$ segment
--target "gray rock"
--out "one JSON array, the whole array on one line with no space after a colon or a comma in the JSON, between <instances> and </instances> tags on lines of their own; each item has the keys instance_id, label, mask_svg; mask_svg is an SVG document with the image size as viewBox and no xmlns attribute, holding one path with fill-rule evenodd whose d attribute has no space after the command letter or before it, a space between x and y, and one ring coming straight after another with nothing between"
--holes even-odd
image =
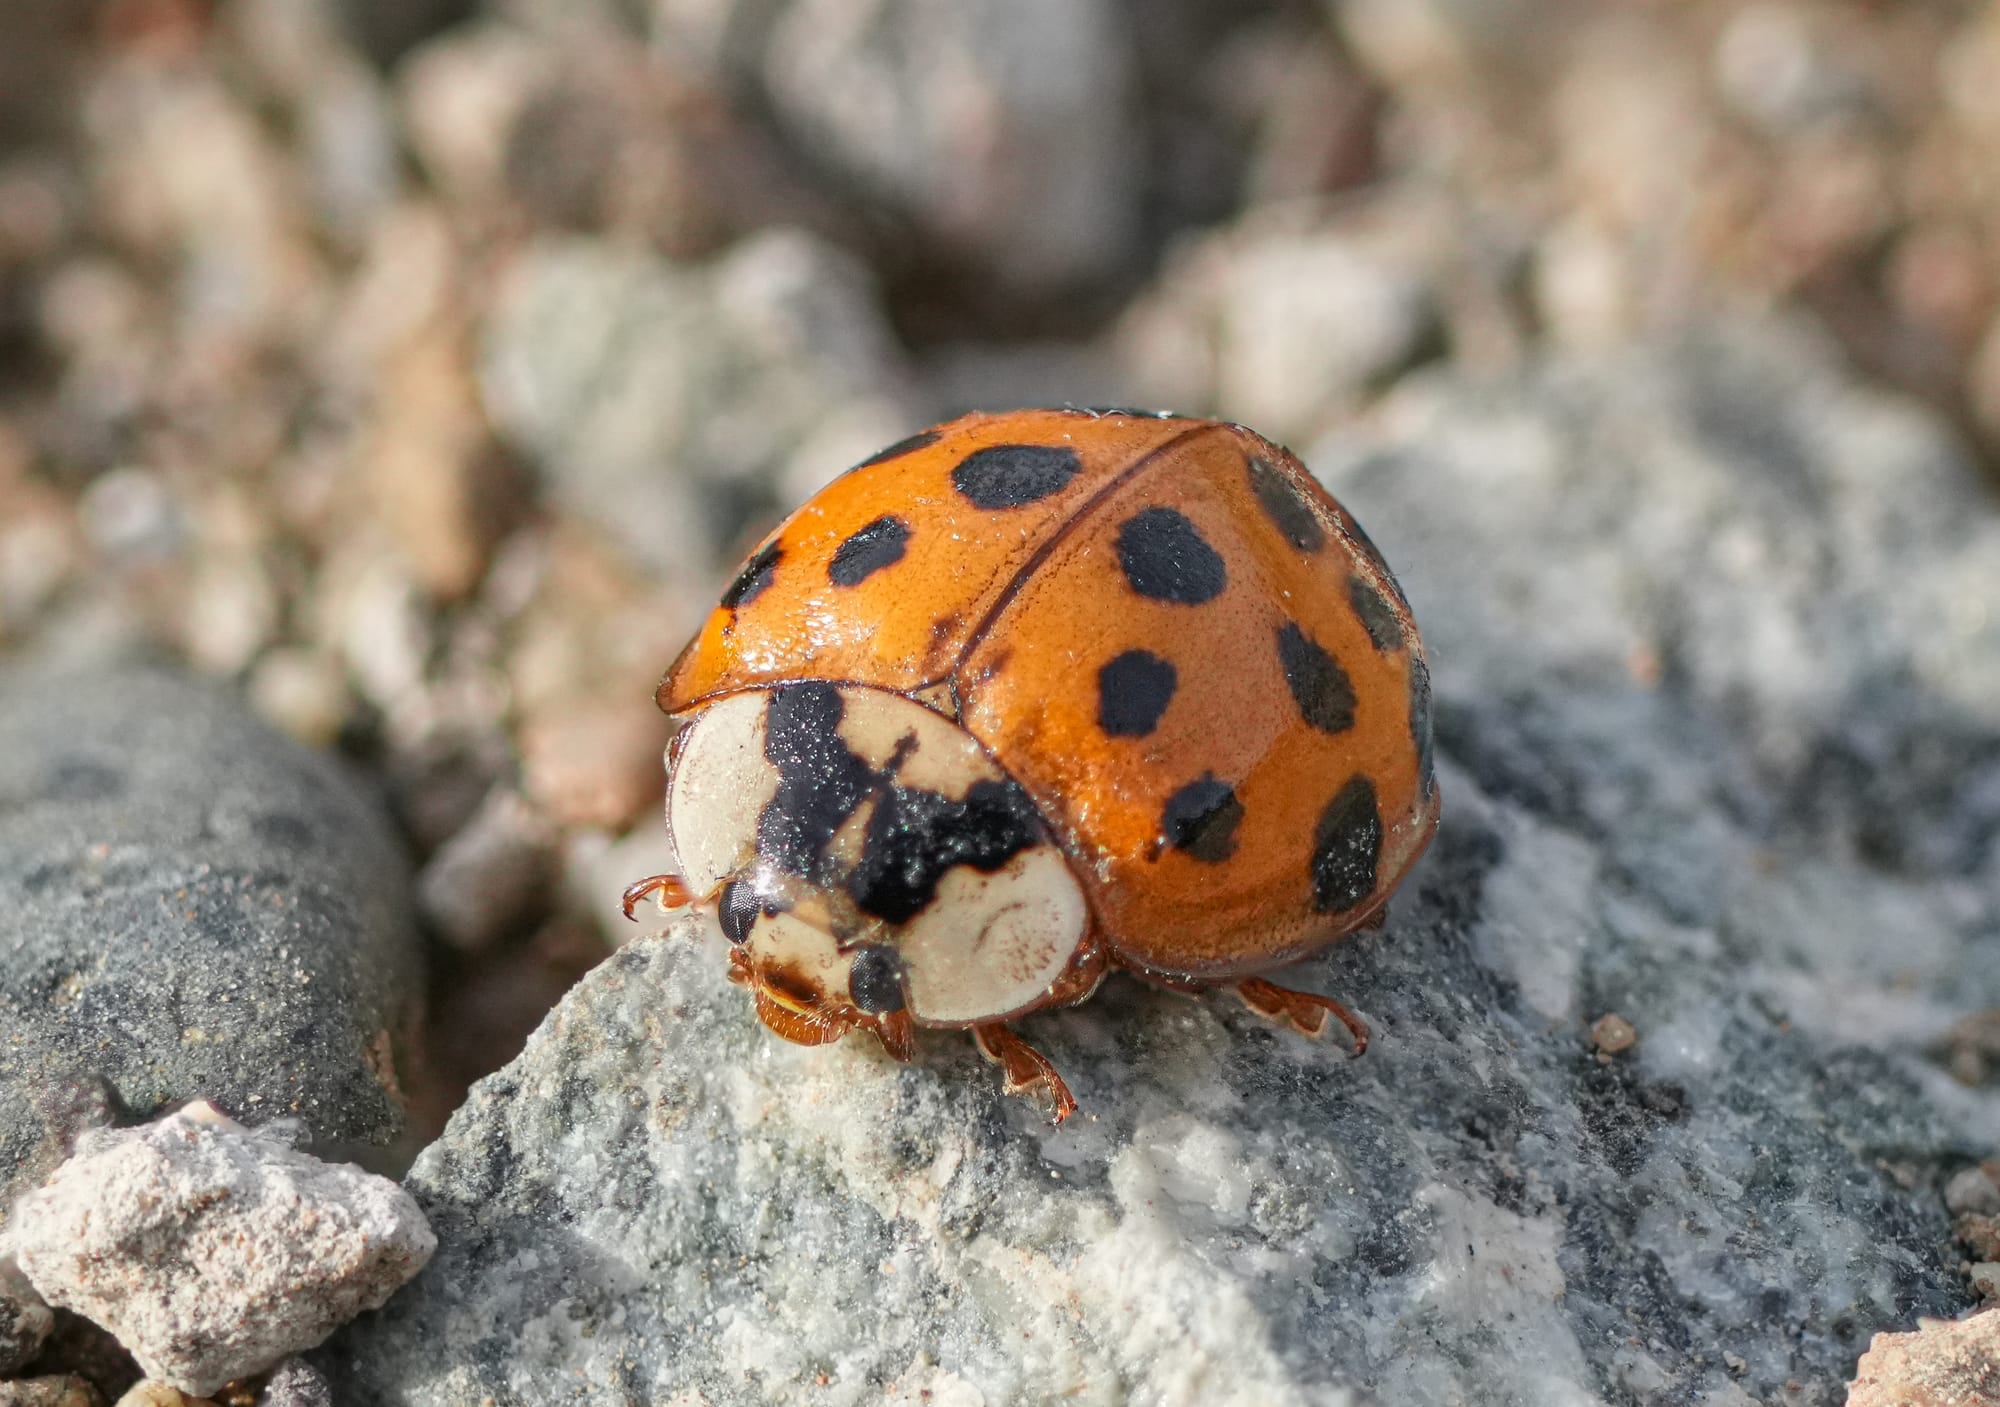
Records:
<instances>
[{"instance_id":1,"label":"gray rock","mask_svg":"<svg viewBox=\"0 0 2000 1407\"><path fill-rule=\"evenodd\" d=\"M2000 1215L2000 1180L1983 1167L1970 1167L1961 1170L1950 1179L1945 1188L1944 1195L1948 1210L1956 1214Z\"/></svg>"},{"instance_id":2,"label":"gray rock","mask_svg":"<svg viewBox=\"0 0 2000 1407\"><path fill-rule=\"evenodd\" d=\"M65 1375L45 1375L31 1378L0 1382L0 1407L102 1407L104 1399L84 1378Z\"/></svg>"},{"instance_id":3,"label":"gray rock","mask_svg":"<svg viewBox=\"0 0 2000 1407\"><path fill-rule=\"evenodd\" d=\"M79 1131L111 1120L121 1104L142 1115L197 1096L251 1117L300 1116L320 1139L386 1144L404 1127L394 1065L421 1002L420 952L411 927L407 868L383 816L332 764L261 725L229 691L160 670L112 667L77 673L13 669L0 674L0 1031L0 1217L18 1189L47 1175Z\"/></svg>"},{"instance_id":4,"label":"gray rock","mask_svg":"<svg viewBox=\"0 0 2000 1407\"><path fill-rule=\"evenodd\" d=\"M305 1359L296 1357L284 1361L267 1379L258 1400L258 1407L334 1407L332 1391L323 1374Z\"/></svg>"},{"instance_id":5,"label":"gray rock","mask_svg":"<svg viewBox=\"0 0 2000 1407\"><path fill-rule=\"evenodd\" d=\"M54 1314L21 1273L10 1256L0 1255L0 1377L17 1372L36 1357L54 1329Z\"/></svg>"},{"instance_id":6,"label":"gray rock","mask_svg":"<svg viewBox=\"0 0 2000 1407\"><path fill-rule=\"evenodd\" d=\"M548 818L515 790L496 787L471 818L426 864L418 879L418 902L426 921L443 940L462 951L482 951L541 914L540 900L554 879L556 834Z\"/></svg>"},{"instance_id":7,"label":"gray rock","mask_svg":"<svg viewBox=\"0 0 2000 1407\"><path fill-rule=\"evenodd\" d=\"M9 1237L22 1269L49 1302L81 1313L114 1333L153 1380L192 1395L205 1395L319 1343L338 1325L382 1303L424 1266L436 1243L422 1215L397 1184L349 1165L322 1163L270 1132L247 1129L201 1102L141 1129L94 1132L47 1183L18 1201Z\"/></svg>"},{"instance_id":8,"label":"gray rock","mask_svg":"<svg viewBox=\"0 0 2000 1407\"><path fill-rule=\"evenodd\" d=\"M900 409L902 366L865 269L830 247L796 231L775 231L752 237L708 265L679 264L580 239L536 244L512 267L483 333L482 380L486 404L497 425L545 469L552 498L617 542L640 566L710 584L712 544L732 542L741 525L727 510L768 491L795 455L841 469L908 432L911 418Z\"/></svg>"},{"instance_id":9,"label":"gray rock","mask_svg":"<svg viewBox=\"0 0 2000 1407\"><path fill-rule=\"evenodd\" d=\"M1354 407L1416 361L1443 350L1437 283L1443 280L1439 211L1416 200L1384 197L1365 210L1313 205L1280 206L1188 244L1177 252L1153 294L1127 314L1119 339L1121 356L1141 397L1188 411L1217 411L1282 441L1302 441L1352 413Z\"/></svg>"},{"instance_id":10,"label":"gray rock","mask_svg":"<svg viewBox=\"0 0 2000 1407\"><path fill-rule=\"evenodd\" d=\"M1364 1058L1271 1029L1226 999L1189 1000L1114 979L1090 1005L1020 1023L1070 1080L1083 1111L1052 1131L952 1034L929 1036L908 1068L859 1042L799 1049L764 1034L723 974L720 937L687 924L628 947L584 979L511 1067L482 1082L408 1179L442 1241L429 1270L383 1312L331 1341L320 1360L359 1402L561 1401L1292 1404L1837 1402L1871 1334L1968 1307L1942 1191L1950 1174L2000 1143L2000 1090L1956 1084L1932 1054L1955 1017L1997 1003L2000 619L1964 604L2000 600L2000 522L1935 424L1840 378L1813 345L1742 328L1647 353L1548 364L1496 385L1442 378L1391 400L1381 437L1323 444L1315 458L1400 568L1434 649L1446 821L1381 934L1364 934L1298 967L1291 980L1352 1002L1376 1030ZM1592 1048L1592 1022L1615 1010L1637 1033L1614 1054Z\"/></svg>"},{"instance_id":11,"label":"gray rock","mask_svg":"<svg viewBox=\"0 0 2000 1407\"><path fill-rule=\"evenodd\" d=\"M678 58L693 59L752 105L768 110L791 142L862 203L899 214L928 240L1016 291L1046 293L1130 268L1145 188L1143 164L1135 159L1137 87L1126 16L1112 0L782 0L773 3L717 5L710 0L662 0L651 12L662 42Z\"/></svg>"}]
</instances>

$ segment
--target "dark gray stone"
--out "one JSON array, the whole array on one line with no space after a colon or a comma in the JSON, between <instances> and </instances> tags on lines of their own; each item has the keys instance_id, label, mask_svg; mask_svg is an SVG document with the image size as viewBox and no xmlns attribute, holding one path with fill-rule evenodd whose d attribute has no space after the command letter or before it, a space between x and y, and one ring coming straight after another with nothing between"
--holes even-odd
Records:
<instances>
[{"instance_id":1,"label":"dark gray stone","mask_svg":"<svg viewBox=\"0 0 2000 1407\"><path fill-rule=\"evenodd\" d=\"M328 760L268 729L229 690L156 669L108 668L78 672L16 669L0 674L0 1055L0 1218L20 1188L47 1174L81 1129L200 1097L253 1122L295 1115L324 1143L388 1144L404 1129L393 1063L416 1018L422 985L405 862L385 816Z\"/></svg>"},{"instance_id":2,"label":"dark gray stone","mask_svg":"<svg viewBox=\"0 0 2000 1407\"><path fill-rule=\"evenodd\" d=\"M0 1378L16 1373L37 1356L54 1329L54 1313L9 1257L0 1256Z\"/></svg>"},{"instance_id":3,"label":"dark gray stone","mask_svg":"<svg viewBox=\"0 0 2000 1407\"><path fill-rule=\"evenodd\" d=\"M335 1407L332 1391L323 1374L306 1360L295 1357L286 1360L269 1376L258 1398L258 1407Z\"/></svg>"},{"instance_id":4,"label":"dark gray stone","mask_svg":"<svg viewBox=\"0 0 2000 1407\"><path fill-rule=\"evenodd\" d=\"M1088 1006L1019 1023L1066 1075L1083 1109L1053 1132L952 1034L924 1037L918 1064L898 1068L863 1040L807 1050L766 1035L724 973L721 938L691 922L624 950L581 983L510 1067L482 1082L408 1180L442 1242L431 1267L384 1311L334 1339L321 1361L362 1403L606 1401L999 1404L1836 1404L1871 1333L1971 1306L1942 1193L1951 1173L2000 1144L2000 1089L1956 1084L1935 1053L1954 1019L2000 1003L2000 688L2000 519L1933 422L1843 380L1811 345L1741 328L1646 353L1549 364L1497 383L1437 379L1392 398L1379 436L1328 443L1313 456L1398 567L1435 653L1445 823L1381 932L1358 935L1288 975L1355 1005L1376 1032L1364 1058L1269 1027L1227 999L1190 1000L1114 979ZM1599 1058L1590 1029L1613 1011L1637 1028L1637 1046Z\"/></svg>"}]
</instances>

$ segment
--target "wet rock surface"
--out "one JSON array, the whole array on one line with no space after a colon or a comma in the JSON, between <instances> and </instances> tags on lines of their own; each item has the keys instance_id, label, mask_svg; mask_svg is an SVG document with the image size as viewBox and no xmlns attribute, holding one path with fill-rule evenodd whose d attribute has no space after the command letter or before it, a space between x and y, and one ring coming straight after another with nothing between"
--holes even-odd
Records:
<instances>
[{"instance_id":1,"label":"wet rock surface","mask_svg":"<svg viewBox=\"0 0 2000 1407\"><path fill-rule=\"evenodd\" d=\"M382 814L334 764L268 729L226 689L166 670L109 667L85 674L20 666L0 674L0 1082L0 1210L59 1163L80 1131L198 1097L254 1118L295 1116L328 1143L388 1145L404 1128L395 1063L409 1038L421 987L404 860Z\"/></svg>"},{"instance_id":2,"label":"wet rock surface","mask_svg":"<svg viewBox=\"0 0 2000 1407\"><path fill-rule=\"evenodd\" d=\"M332 1341L318 1361L361 1399L403 1403L617 1399L741 1402L1837 1402L1871 1333L1969 1307L1943 1188L2000 1135L2000 1094L1953 1081L1935 1043L1958 1016L2000 1003L1991 794L2000 728L1979 685L2000 660L1992 621L1964 620L1947 652L1904 616L1943 594L2000 592L2000 526L1973 514L1975 482L1931 421L1842 377L1809 340L1742 327L1627 359L1556 360L1499 383L1443 377L1390 400L1381 434L1327 441L1311 457L1398 566L1436 657L1446 821L1382 934L1356 937L1291 974L1356 1006L1376 1032L1363 1059L1267 1027L1225 997L1196 1001L1114 981L1087 1007L1021 1023L1070 1080L1083 1112L1053 1132L953 1035L927 1036L918 1065L899 1068L859 1042L802 1050L767 1036L723 975L720 939L688 923L628 948L582 981L509 1068L481 1083L408 1180L440 1234L440 1255L402 1298ZM1862 747L1909 763L1850 770L1844 789L1801 784ZM1812 661L1802 689L1773 660ZM1601 1039L1613 1011L1635 1038Z\"/></svg>"}]
</instances>

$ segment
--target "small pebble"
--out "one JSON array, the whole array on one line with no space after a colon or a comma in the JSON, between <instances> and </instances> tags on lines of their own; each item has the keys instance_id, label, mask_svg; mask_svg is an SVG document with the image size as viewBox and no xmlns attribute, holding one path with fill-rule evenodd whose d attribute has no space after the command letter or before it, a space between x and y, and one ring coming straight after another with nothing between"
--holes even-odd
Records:
<instances>
[{"instance_id":1,"label":"small pebble","mask_svg":"<svg viewBox=\"0 0 2000 1407\"><path fill-rule=\"evenodd\" d=\"M94 1133L48 1183L17 1203L12 1229L19 1265L47 1301L87 1316L117 1335L148 1375L194 1395L208 1393L318 1342L356 1314L378 1307L426 1264L437 1243L418 1207L397 1184L348 1165L329 1165L224 1117L210 1105L199 1103L139 1130Z\"/></svg>"},{"instance_id":2,"label":"small pebble","mask_svg":"<svg viewBox=\"0 0 2000 1407\"><path fill-rule=\"evenodd\" d=\"M72 1376L43 1376L32 1378L0 1382L0 1407L103 1407L103 1398L85 1379Z\"/></svg>"},{"instance_id":3,"label":"small pebble","mask_svg":"<svg viewBox=\"0 0 2000 1407\"><path fill-rule=\"evenodd\" d=\"M1638 1033L1633 1025L1618 1013L1609 1013L1595 1020L1590 1029L1590 1040L1600 1059L1604 1061L1633 1047L1638 1042Z\"/></svg>"},{"instance_id":4,"label":"small pebble","mask_svg":"<svg viewBox=\"0 0 2000 1407\"><path fill-rule=\"evenodd\" d=\"M1968 1277L1976 1293L1988 1300L2000 1299L2000 1262L1986 1261L1973 1264L1970 1268Z\"/></svg>"},{"instance_id":5,"label":"small pebble","mask_svg":"<svg viewBox=\"0 0 2000 1407\"><path fill-rule=\"evenodd\" d=\"M310 746L325 747L334 742L353 711L354 702L341 667L325 655L304 647L284 647L267 652L257 663L248 682L249 698L257 713L295 739Z\"/></svg>"},{"instance_id":6,"label":"small pebble","mask_svg":"<svg viewBox=\"0 0 2000 1407\"><path fill-rule=\"evenodd\" d=\"M663 755L672 727L645 697L640 698L575 703L549 711L527 722L521 743L528 793L562 823L621 830L653 807L664 794Z\"/></svg>"},{"instance_id":7,"label":"small pebble","mask_svg":"<svg viewBox=\"0 0 2000 1407\"><path fill-rule=\"evenodd\" d=\"M1976 1259L1983 1261L2000 1260L2000 1217L1967 1212L1956 1219L1954 1229L1958 1239L1971 1249Z\"/></svg>"},{"instance_id":8,"label":"small pebble","mask_svg":"<svg viewBox=\"0 0 2000 1407\"><path fill-rule=\"evenodd\" d=\"M317 1368L303 1358L293 1357L278 1366L268 1378L258 1399L258 1407L334 1407L331 1386Z\"/></svg>"},{"instance_id":9,"label":"small pebble","mask_svg":"<svg viewBox=\"0 0 2000 1407\"><path fill-rule=\"evenodd\" d=\"M192 1397L165 1383L147 1379L136 1384L119 1398L114 1407L217 1407L212 1399Z\"/></svg>"},{"instance_id":10,"label":"small pebble","mask_svg":"<svg viewBox=\"0 0 2000 1407\"><path fill-rule=\"evenodd\" d=\"M0 1376L19 1371L35 1358L53 1330L55 1316L11 1259L0 1258Z\"/></svg>"},{"instance_id":11,"label":"small pebble","mask_svg":"<svg viewBox=\"0 0 2000 1407\"><path fill-rule=\"evenodd\" d=\"M1908 1333L1878 1333L1861 1359L1847 1399L1847 1407L1974 1407L1995 1401L2000 1389L2000 1312L1976 1313L1960 1321L1920 1319L1917 1331Z\"/></svg>"},{"instance_id":12,"label":"small pebble","mask_svg":"<svg viewBox=\"0 0 2000 1407\"><path fill-rule=\"evenodd\" d=\"M504 788L493 791L467 824L438 851L418 877L419 908L436 933L455 948L471 952L489 947L540 909L539 898L553 879L555 832L545 816L518 792Z\"/></svg>"},{"instance_id":13,"label":"small pebble","mask_svg":"<svg viewBox=\"0 0 2000 1407\"><path fill-rule=\"evenodd\" d=\"M2000 1214L2000 1182L1986 1166L1972 1166L1961 1170L1947 1182L1944 1197L1947 1209L1955 1215L1974 1213L1986 1215Z\"/></svg>"},{"instance_id":14,"label":"small pebble","mask_svg":"<svg viewBox=\"0 0 2000 1407\"><path fill-rule=\"evenodd\" d=\"M387 709L422 686L426 659L433 648L432 624L414 580L396 557L364 543L327 566L321 590L322 632L325 642L341 655L359 691L376 706Z\"/></svg>"},{"instance_id":15,"label":"small pebble","mask_svg":"<svg viewBox=\"0 0 2000 1407\"><path fill-rule=\"evenodd\" d=\"M82 524L90 543L107 559L122 565L161 561L178 551L187 532L181 511L161 477L144 469L124 468L99 477L84 495L80 506Z\"/></svg>"}]
</instances>

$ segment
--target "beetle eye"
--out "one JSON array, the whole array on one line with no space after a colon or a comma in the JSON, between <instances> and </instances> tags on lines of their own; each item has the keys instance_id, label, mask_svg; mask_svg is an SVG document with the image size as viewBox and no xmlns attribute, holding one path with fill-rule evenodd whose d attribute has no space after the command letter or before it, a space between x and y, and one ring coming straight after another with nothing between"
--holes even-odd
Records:
<instances>
[{"instance_id":1,"label":"beetle eye","mask_svg":"<svg viewBox=\"0 0 2000 1407\"><path fill-rule=\"evenodd\" d=\"M887 946L869 946L858 949L853 958L850 971L850 998L857 1009L872 1014L885 1014L903 1009L905 1002L902 989L902 965L895 951Z\"/></svg>"},{"instance_id":2,"label":"beetle eye","mask_svg":"<svg viewBox=\"0 0 2000 1407\"><path fill-rule=\"evenodd\" d=\"M718 919L723 932L732 944L741 944L746 940L761 910L761 903L750 886L740 881L732 881L724 886L718 904Z\"/></svg>"}]
</instances>

